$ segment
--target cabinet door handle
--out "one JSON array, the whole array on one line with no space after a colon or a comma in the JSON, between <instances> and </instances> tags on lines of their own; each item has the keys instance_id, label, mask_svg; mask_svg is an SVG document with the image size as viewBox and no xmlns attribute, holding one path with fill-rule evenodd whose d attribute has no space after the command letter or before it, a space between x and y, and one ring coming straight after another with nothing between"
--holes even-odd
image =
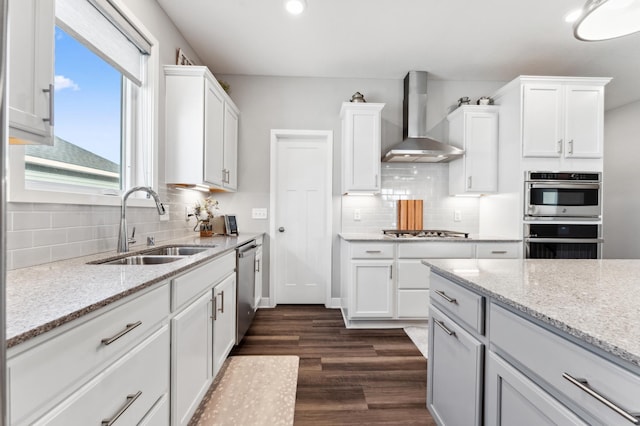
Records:
<instances>
[{"instance_id":1,"label":"cabinet door handle","mask_svg":"<svg viewBox=\"0 0 640 426\"><path fill-rule=\"evenodd\" d=\"M255 272L260 272L260 259L256 259L256 265Z\"/></svg>"},{"instance_id":2,"label":"cabinet door handle","mask_svg":"<svg viewBox=\"0 0 640 426\"><path fill-rule=\"evenodd\" d=\"M490 253L495 254L505 254L508 252L505 250L494 250Z\"/></svg>"},{"instance_id":3,"label":"cabinet door handle","mask_svg":"<svg viewBox=\"0 0 640 426\"><path fill-rule=\"evenodd\" d=\"M381 253L383 251L379 250L366 250L366 253L373 254L377 253Z\"/></svg>"},{"instance_id":4,"label":"cabinet door handle","mask_svg":"<svg viewBox=\"0 0 640 426\"><path fill-rule=\"evenodd\" d=\"M573 154L573 142L575 141L571 140L568 142L569 146L569 154Z\"/></svg>"},{"instance_id":5,"label":"cabinet door handle","mask_svg":"<svg viewBox=\"0 0 640 426\"><path fill-rule=\"evenodd\" d=\"M48 89L42 89L43 92L49 94L49 116L50 117L46 118L41 119L46 122L49 122L49 124L52 128L54 125L54 95L55 91L54 84L49 84L49 85Z\"/></svg>"},{"instance_id":6,"label":"cabinet door handle","mask_svg":"<svg viewBox=\"0 0 640 426\"><path fill-rule=\"evenodd\" d=\"M558 139L557 146L557 153L562 153L562 144L563 140L561 138L559 141Z\"/></svg>"},{"instance_id":7,"label":"cabinet door handle","mask_svg":"<svg viewBox=\"0 0 640 426\"><path fill-rule=\"evenodd\" d=\"M223 313L224 313L224 291L221 292L217 294L220 296L221 296L221 303L220 312Z\"/></svg>"},{"instance_id":8,"label":"cabinet door handle","mask_svg":"<svg viewBox=\"0 0 640 426\"><path fill-rule=\"evenodd\" d=\"M637 425L640 424L640 414L630 413L613 402L595 390L589 385L587 380L582 378L575 378L565 372L561 376L597 400L623 417L630 422Z\"/></svg>"},{"instance_id":9,"label":"cabinet door handle","mask_svg":"<svg viewBox=\"0 0 640 426\"><path fill-rule=\"evenodd\" d=\"M375 176L375 186L378 187L380 186L379 181L379 176L377 173Z\"/></svg>"},{"instance_id":10,"label":"cabinet door handle","mask_svg":"<svg viewBox=\"0 0 640 426\"><path fill-rule=\"evenodd\" d=\"M436 295L437 294L446 300L447 302L457 304L457 299L449 297L446 293L440 290L435 290Z\"/></svg>"},{"instance_id":11,"label":"cabinet door handle","mask_svg":"<svg viewBox=\"0 0 640 426\"><path fill-rule=\"evenodd\" d=\"M393 279L393 265L390 265L390 274L389 278L392 279Z\"/></svg>"},{"instance_id":12,"label":"cabinet door handle","mask_svg":"<svg viewBox=\"0 0 640 426\"><path fill-rule=\"evenodd\" d=\"M137 322L126 324L125 328L121 331L115 335L111 337L102 339L101 342L104 345L109 345L121 337L130 332L134 329L142 324L142 321L137 321Z\"/></svg>"},{"instance_id":13,"label":"cabinet door handle","mask_svg":"<svg viewBox=\"0 0 640 426\"><path fill-rule=\"evenodd\" d=\"M469 176L468 179L467 185L467 189L471 189L472 187L472 176Z\"/></svg>"},{"instance_id":14,"label":"cabinet door handle","mask_svg":"<svg viewBox=\"0 0 640 426\"><path fill-rule=\"evenodd\" d=\"M450 330L444 323L444 322L438 320L434 320L436 325L437 325L446 333L450 336L456 336L456 334L455 332Z\"/></svg>"},{"instance_id":15,"label":"cabinet door handle","mask_svg":"<svg viewBox=\"0 0 640 426\"><path fill-rule=\"evenodd\" d=\"M211 316L211 320L212 318L215 322L217 319L217 310L218 312L217 305L217 297L214 296L211 300L213 304L213 315Z\"/></svg>"},{"instance_id":16,"label":"cabinet door handle","mask_svg":"<svg viewBox=\"0 0 640 426\"><path fill-rule=\"evenodd\" d=\"M101 425L104 426L109 426L113 425L118 418L142 395L142 391L138 391L137 393L133 394L127 395L125 404L120 408L116 414L109 419L102 420Z\"/></svg>"}]
</instances>

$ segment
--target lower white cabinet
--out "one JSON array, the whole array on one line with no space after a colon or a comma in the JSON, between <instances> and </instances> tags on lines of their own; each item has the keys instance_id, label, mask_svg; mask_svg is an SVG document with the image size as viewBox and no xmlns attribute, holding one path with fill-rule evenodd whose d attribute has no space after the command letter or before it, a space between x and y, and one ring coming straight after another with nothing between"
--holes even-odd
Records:
<instances>
[{"instance_id":1,"label":"lower white cabinet","mask_svg":"<svg viewBox=\"0 0 640 426\"><path fill-rule=\"evenodd\" d=\"M119 424L138 424L159 399L169 392L169 353L167 349L169 344L169 328L166 324L159 330L69 397L44 417L33 424L38 425L57 425L61 426L111 424L117 420Z\"/></svg>"},{"instance_id":2,"label":"lower white cabinet","mask_svg":"<svg viewBox=\"0 0 640 426\"><path fill-rule=\"evenodd\" d=\"M263 239L261 238L256 239L256 243L258 247L256 251L255 264L255 293L254 308L257 309L260 303L262 297L263 275L263 248L262 250Z\"/></svg>"},{"instance_id":3,"label":"lower white cabinet","mask_svg":"<svg viewBox=\"0 0 640 426\"><path fill-rule=\"evenodd\" d=\"M394 315L393 304L394 296L393 273L393 260L357 260L351 261L351 272L352 276L351 281L350 307L349 311L352 318L392 318Z\"/></svg>"},{"instance_id":4,"label":"lower white cabinet","mask_svg":"<svg viewBox=\"0 0 640 426\"><path fill-rule=\"evenodd\" d=\"M236 275L232 274L225 279L213 289L213 324L214 330L213 339L213 376L217 375L221 367L234 345L236 336Z\"/></svg>"},{"instance_id":5,"label":"lower white cabinet","mask_svg":"<svg viewBox=\"0 0 640 426\"><path fill-rule=\"evenodd\" d=\"M173 403L172 424L177 425L187 424L210 385L213 374L212 364L213 360L212 321L212 296L208 291L175 316L172 320L172 353L173 365L171 370L172 376L172 395Z\"/></svg>"},{"instance_id":6,"label":"lower white cabinet","mask_svg":"<svg viewBox=\"0 0 640 426\"><path fill-rule=\"evenodd\" d=\"M486 408L486 424L503 426L514 425L522 426L565 425L587 425L581 419L523 374L493 352L489 352L485 377L487 383Z\"/></svg>"},{"instance_id":7,"label":"lower white cabinet","mask_svg":"<svg viewBox=\"0 0 640 426\"><path fill-rule=\"evenodd\" d=\"M430 307L431 318L429 322L429 340L427 405L435 419L440 425L478 425L482 424L483 353L484 345L477 339L461 327L451 318L433 306Z\"/></svg>"}]
</instances>

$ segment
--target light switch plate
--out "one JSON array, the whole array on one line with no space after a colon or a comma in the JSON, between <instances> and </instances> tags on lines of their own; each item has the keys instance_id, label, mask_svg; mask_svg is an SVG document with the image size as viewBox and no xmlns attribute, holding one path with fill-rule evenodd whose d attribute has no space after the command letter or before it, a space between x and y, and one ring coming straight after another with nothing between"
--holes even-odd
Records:
<instances>
[{"instance_id":1,"label":"light switch plate","mask_svg":"<svg viewBox=\"0 0 640 426\"><path fill-rule=\"evenodd\" d=\"M252 219L267 219L268 215L267 208L252 208Z\"/></svg>"},{"instance_id":2,"label":"light switch plate","mask_svg":"<svg viewBox=\"0 0 640 426\"><path fill-rule=\"evenodd\" d=\"M461 210L454 210L454 222L461 222L462 220L462 215Z\"/></svg>"},{"instance_id":3,"label":"light switch plate","mask_svg":"<svg viewBox=\"0 0 640 426\"><path fill-rule=\"evenodd\" d=\"M353 217L354 221L360 221L361 219L361 210L359 209L354 209L354 212Z\"/></svg>"}]
</instances>

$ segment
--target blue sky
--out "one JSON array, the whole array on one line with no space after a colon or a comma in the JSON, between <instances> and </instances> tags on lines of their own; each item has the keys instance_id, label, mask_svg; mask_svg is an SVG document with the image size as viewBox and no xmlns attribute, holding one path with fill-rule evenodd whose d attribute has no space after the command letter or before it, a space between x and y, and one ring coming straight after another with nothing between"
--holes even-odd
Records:
<instances>
[{"instance_id":1,"label":"blue sky","mask_svg":"<svg viewBox=\"0 0 640 426\"><path fill-rule=\"evenodd\" d=\"M120 165L121 74L103 60L59 28L56 28L55 47L55 135Z\"/></svg>"}]
</instances>

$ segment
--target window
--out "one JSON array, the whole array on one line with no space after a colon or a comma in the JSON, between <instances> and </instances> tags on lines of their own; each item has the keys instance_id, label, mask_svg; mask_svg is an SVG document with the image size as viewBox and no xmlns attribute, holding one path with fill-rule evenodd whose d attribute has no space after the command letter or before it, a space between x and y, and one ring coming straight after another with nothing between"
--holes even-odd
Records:
<instances>
[{"instance_id":1,"label":"window","mask_svg":"<svg viewBox=\"0 0 640 426\"><path fill-rule=\"evenodd\" d=\"M149 60L153 46L113 0L56 0L55 57L55 109L54 144L50 146L33 145L21 147L12 153L11 164L19 162L19 167L10 167L11 177L11 190L10 201L33 201L74 202L83 198L77 194L91 194L93 203L96 194L115 195L124 189L136 185L154 186L153 92L154 80L153 64ZM103 202L114 205L116 200Z\"/></svg>"}]
</instances>

